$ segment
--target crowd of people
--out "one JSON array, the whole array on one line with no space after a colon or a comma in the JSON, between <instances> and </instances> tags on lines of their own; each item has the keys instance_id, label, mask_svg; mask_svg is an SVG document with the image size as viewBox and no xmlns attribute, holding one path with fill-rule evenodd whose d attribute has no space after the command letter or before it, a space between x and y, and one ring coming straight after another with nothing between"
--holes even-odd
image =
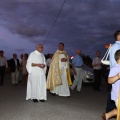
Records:
<instances>
[{"instance_id":1,"label":"crowd of people","mask_svg":"<svg viewBox=\"0 0 120 120\"><path fill-rule=\"evenodd\" d=\"M13 58L8 61L10 62L7 62L7 60L5 56L3 54L5 53L2 51L0 51L0 73L1 79L0 78L1 86L2 86L4 82L4 75L1 71L2 71L2 68L4 68L4 72L5 74L5 69L9 68L7 67L9 66L11 74L11 79L12 85L18 85L19 82L23 82L22 83L27 85L26 100L30 99L34 101L35 103L39 101L44 102L48 99L47 98L46 88L49 90L52 95L56 95L65 97L69 97L70 95L70 91L76 87L77 85L78 92L81 92L82 80L81 73L83 62L81 55L81 50L77 50L76 55L73 60L74 61L73 66L72 64L75 74L75 80L73 86L70 73L69 58L65 50L64 49L64 43L59 43L58 45L58 49L54 54L50 54L50 55L49 59L46 60L44 55L42 53L43 49L43 45L41 44L37 44L36 46L36 50L30 53L29 55L25 53L24 56L22 53L20 58L18 58L16 53L13 54ZM70 87L71 85L71 89Z\"/></svg>"},{"instance_id":2,"label":"crowd of people","mask_svg":"<svg viewBox=\"0 0 120 120\"><path fill-rule=\"evenodd\" d=\"M20 59L17 58L17 54L15 53L13 54L13 58L9 60L9 64L8 63L3 50L0 51L0 86L3 86L4 82L5 68L6 70L9 66L11 74L12 82L13 85L18 85L18 81L22 81L22 83L27 85L26 100L27 100L31 99L35 104L39 101L44 102L47 100L47 89L50 91L51 95L56 96L56 95L64 97L69 97L75 88L77 87L77 92L80 93L82 88L82 70L84 66L84 64L83 60L81 56L81 50L77 48L76 55L73 57L72 62L72 68L74 75L74 80L72 84L72 82L70 72L69 58L68 55L64 49L64 42L63 44L62 42L58 44L58 49L54 54L50 54L49 60L48 58L47 61L45 57L42 53L43 49L43 45L41 44L37 44L36 46L36 50L30 53L29 56L26 52L24 55L22 53ZM116 31L114 35L114 37L116 41L110 48L110 72L108 78L108 83L113 85L112 86L107 102L106 111L107 112L102 114L102 119L104 120L108 120L112 117L116 116L118 113L117 111L119 99L118 100L120 81L119 83L120 75L120 31ZM96 51L96 56L97 57L93 58L92 64L95 78L93 85L93 90L96 91L101 91L101 81L102 83L101 73L102 66L101 59L101 53L100 51Z\"/></svg>"}]
</instances>

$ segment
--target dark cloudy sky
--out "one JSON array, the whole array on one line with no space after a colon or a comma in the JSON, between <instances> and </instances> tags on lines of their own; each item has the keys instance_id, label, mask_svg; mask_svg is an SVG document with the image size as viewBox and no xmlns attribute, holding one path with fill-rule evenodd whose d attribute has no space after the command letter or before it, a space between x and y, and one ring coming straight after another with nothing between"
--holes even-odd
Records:
<instances>
[{"instance_id":1,"label":"dark cloudy sky","mask_svg":"<svg viewBox=\"0 0 120 120\"><path fill-rule=\"evenodd\" d=\"M107 43L114 43L113 35L115 31L120 29L120 0L63 0L0 0L0 49L4 50L7 58L11 58L13 53L15 52L18 54L18 58L21 53L29 53L35 50L36 43L42 43L44 46L44 54L50 53L54 53L56 50L59 42L64 42L65 46L65 49L70 56L75 54L76 49L81 49L84 54L94 58L96 50L102 51L102 55L104 54L106 49L103 47ZM64 1L65 3L59 16L51 32L50 31L53 24L57 16Z\"/></svg>"}]
</instances>

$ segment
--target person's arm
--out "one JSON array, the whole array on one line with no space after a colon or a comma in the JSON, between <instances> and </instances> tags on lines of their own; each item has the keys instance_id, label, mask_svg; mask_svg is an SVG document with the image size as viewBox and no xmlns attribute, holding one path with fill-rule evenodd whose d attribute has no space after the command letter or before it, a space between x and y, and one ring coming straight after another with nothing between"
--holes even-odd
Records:
<instances>
[{"instance_id":1,"label":"person's arm","mask_svg":"<svg viewBox=\"0 0 120 120\"><path fill-rule=\"evenodd\" d=\"M108 83L111 84L115 82L119 79L120 79L120 74L119 72L116 76L112 77L108 77Z\"/></svg>"},{"instance_id":2,"label":"person's arm","mask_svg":"<svg viewBox=\"0 0 120 120\"><path fill-rule=\"evenodd\" d=\"M39 64L33 63L30 65L33 67L38 67Z\"/></svg>"},{"instance_id":3,"label":"person's arm","mask_svg":"<svg viewBox=\"0 0 120 120\"><path fill-rule=\"evenodd\" d=\"M76 74L76 72L74 64L72 64L72 68L73 70L75 76Z\"/></svg>"},{"instance_id":4,"label":"person's arm","mask_svg":"<svg viewBox=\"0 0 120 120\"><path fill-rule=\"evenodd\" d=\"M44 68L46 66L43 64L32 63L32 65L31 63L32 67L37 67Z\"/></svg>"}]
</instances>

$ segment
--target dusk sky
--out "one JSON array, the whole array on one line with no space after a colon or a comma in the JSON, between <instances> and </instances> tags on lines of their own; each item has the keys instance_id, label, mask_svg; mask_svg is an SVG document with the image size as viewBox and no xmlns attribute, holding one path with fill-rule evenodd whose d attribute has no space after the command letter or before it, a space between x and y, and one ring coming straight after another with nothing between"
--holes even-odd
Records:
<instances>
[{"instance_id":1,"label":"dusk sky","mask_svg":"<svg viewBox=\"0 0 120 120\"><path fill-rule=\"evenodd\" d=\"M41 43L44 45L44 54L53 53L57 50L59 41L65 43L65 49L69 56L74 55L77 49L81 49L83 54L88 55L92 58L94 57L97 50L101 51L103 56L106 50L104 46L108 43L114 43L115 41L113 36L114 32L120 29L120 0L0 0L0 50L4 50L6 58L12 58L12 53L17 53L19 57L23 53L29 53L35 50L36 44ZM56 23L55 21L57 16L58 16ZM61 7L62 7L61 13L60 11ZM59 16L58 15L59 11L60 12Z\"/></svg>"}]
</instances>

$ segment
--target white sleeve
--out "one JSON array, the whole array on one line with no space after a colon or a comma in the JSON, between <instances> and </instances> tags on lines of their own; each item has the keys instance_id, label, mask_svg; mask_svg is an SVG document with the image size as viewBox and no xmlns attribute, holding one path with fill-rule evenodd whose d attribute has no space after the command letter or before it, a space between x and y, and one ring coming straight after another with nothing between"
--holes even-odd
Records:
<instances>
[{"instance_id":1,"label":"white sleeve","mask_svg":"<svg viewBox=\"0 0 120 120\"><path fill-rule=\"evenodd\" d=\"M46 62L45 56L44 59L44 66L45 64L44 70L46 74L47 67Z\"/></svg>"},{"instance_id":2,"label":"white sleeve","mask_svg":"<svg viewBox=\"0 0 120 120\"><path fill-rule=\"evenodd\" d=\"M31 74L32 70L32 65L31 67L32 61L32 54L30 54L27 61L26 68L29 74Z\"/></svg>"}]
</instances>

